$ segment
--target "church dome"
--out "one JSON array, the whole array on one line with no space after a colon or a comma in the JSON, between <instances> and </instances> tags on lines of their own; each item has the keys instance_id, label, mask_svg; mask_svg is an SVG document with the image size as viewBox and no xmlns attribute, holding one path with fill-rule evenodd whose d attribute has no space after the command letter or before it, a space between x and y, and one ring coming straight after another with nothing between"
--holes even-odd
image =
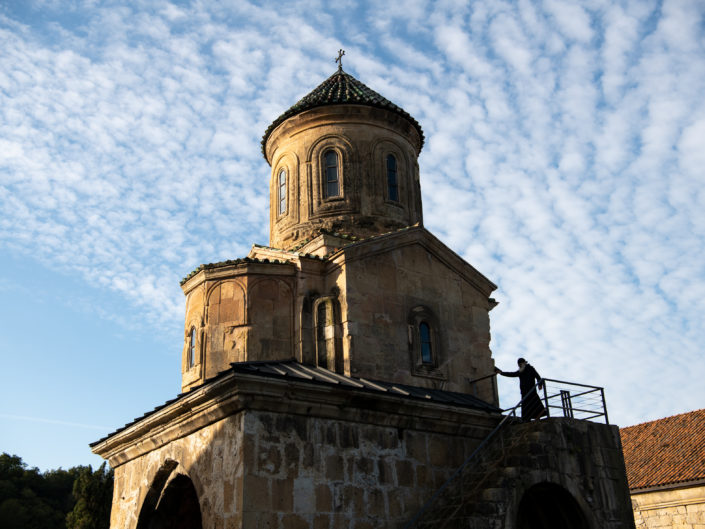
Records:
<instances>
[{"instance_id":1,"label":"church dome","mask_svg":"<svg viewBox=\"0 0 705 529\"><path fill-rule=\"evenodd\" d=\"M385 109L401 116L410 122L419 134L422 148L424 141L424 135L420 124L407 112L346 72L339 68L336 72L278 117L267 129L261 141L262 152L266 159L266 142L275 128L290 117L310 109L323 106L344 104L349 105L362 105Z\"/></svg>"},{"instance_id":2,"label":"church dome","mask_svg":"<svg viewBox=\"0 0 705 529\"><path fill-rule=\"evenodd\" d=\"M424 142L423 133L419 123L405 111L339 68L336 72L276 119L265 132L262 142L262 153L272 169L270 181L270 246L285 249L298 247L307 240L314 240L322 231L343 233L360 238L364 238L422 223L421 195L418 170L418 157Z\"/></svg>"}]
</instances>

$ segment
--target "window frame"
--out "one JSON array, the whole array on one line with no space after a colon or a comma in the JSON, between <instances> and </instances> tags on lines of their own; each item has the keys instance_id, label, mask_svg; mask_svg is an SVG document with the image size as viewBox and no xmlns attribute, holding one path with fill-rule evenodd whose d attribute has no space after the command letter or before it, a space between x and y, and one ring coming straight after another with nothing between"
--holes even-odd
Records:
<instances>
[{"instance_id":1,"label":"window frame","mask_svg":"<svg viewBox=\"0 0 705 529\"><path fill-rule=\"evenodd\" d=\"M392 153L388 153L385 159L385 167L387 178L387 200L395 204L400 204L399 180L398 171L399 164L396 156ZM393 161L393 167L390 169L390 161Z\"/></svg>"},{"instance_id":2,"label":"window frame","mask_svg":"<svg viewBox=\"0 0 705 529\"><path fill-rule=\"evenodd\" d=\"M408 320L408 341L411 370L412 375L444 380L448 378L441 369L443 352L440 325L434 314L428 307L420 305L414 307L410 310ZM425 350L424 344L427 344L428 356Z\"/></svg>"},{"instance_id":3,"label":"window frame","mask_svg":"<svg viewBox=\"0 0 705 529\"><path fill-rule=\"evenodd\" d=\"M420 357L421 363L425 365L434 365L434 358L433 335L431 326L427 321L423 320L418 323ZM427 331L424 333L424 328Z\"/></svg>"},{"instance_id":4,"label":"window frame","mask_svg":"<svg viewBox=\"0 0 705 529\"><path fill-rule=\"evenodd\" d=\"M277 173L277 216L283 216L287 214L288 210L288 173L285 168L282 167ZM283 176L283 182L281 181Z\"/></svg>"},{"instance_id":5,"label":"window frame","mask_svg":"<svg viewBox=\"0 0 705 529\"><path fill-rule=\"evenodd\" d=\"M189 337L188 342L187 352L186 365L187 370L193 369L196 365L196 356L197 350L198 334L195 326L191 326L188 336Z\"/></svg>"},{"instance_id":6,"label":"window frame","mask_svg":"<svg viewBox=\"0 0 705 529\"><path fill-rule=\"evenodd\" d=\"M342 192L341 163L341 155L335 148L326 148L322 154L322 198L325 200L333 200L343 198ZM335 167L335 180L329 180L328 176L329 168ZM336 185L337 194L329 194L329 185L334 182ZM335 157L335 165L329 165L328 159L330 154Z\"/></svg>"}]
</instances>

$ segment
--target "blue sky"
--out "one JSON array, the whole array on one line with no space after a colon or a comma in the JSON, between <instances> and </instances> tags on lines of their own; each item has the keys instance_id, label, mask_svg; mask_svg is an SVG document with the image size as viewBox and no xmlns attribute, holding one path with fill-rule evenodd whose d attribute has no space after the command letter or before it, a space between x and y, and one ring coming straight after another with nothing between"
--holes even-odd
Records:
<instances>
[{"instance_id":1,"label":"blue sky","mask_svg":"<svg viewBox=\"0 0 705 529\"><path fill-rule=\"evenodd\" d=\"M268 168L258 142L270 122L334 71L337 49L345 48L344 69L415 116L428 138L420 158L425 226L497 284L499 306L491 313L493 353L499 366L508 370L523 355L547 377L605 386L611 421L625 426L705 406L705 329L705 5L699 1L629 2L492 1L322 2L175 2L146 0L130 2L32 0L0 3L0 323L4 381L0 388L0 450L15 453L42 469L101 462L86 445L175 395L179 392L184 307L179 280L200 264L245 256L252 243L268 243ZM516 384L502 380L500 390L505 407L518 399Z\"/></svg>"}]
</instances>

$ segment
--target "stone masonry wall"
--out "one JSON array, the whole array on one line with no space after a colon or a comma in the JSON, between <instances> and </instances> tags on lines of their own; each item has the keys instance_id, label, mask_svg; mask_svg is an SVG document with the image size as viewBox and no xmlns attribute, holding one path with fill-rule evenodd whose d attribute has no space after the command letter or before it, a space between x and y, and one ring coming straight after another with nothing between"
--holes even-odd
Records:
<instances>
[{"instance_id":1,"label":"stone masonry wall","mask_svg":"<svg viewBox=\"0 0 705 529\"><path fill-rule=\"evenodd\" d=\"M353 376L363 376L424 387L434 387L466 393L470 390L465 379L477 378L493 373L494 364L491 355L488 299L421 245L409 245L374 254L370 257L346 262L347 288L347 320L353 322L348 331L354 343L351 362ZM415 307L424 307L433 315L432 332L436 334L434 355L438 358L436 368L426 371L421 364L420 354L409 341L416 339L409 329L409 319ZM479 397L489 402L495 402L494 388L488 379L480 388ZM379 241L380 249L384 249L384 241Z\"/></svg>"},{"instance_id":2,"label":"stone masonry wall","mask_svg":"<svg viewBox=\"0 0 705 529\"><path fill-rule=\"evenodd\" d=\"M684 529L705 529L705 486L702 486L632 494L632 504L637 529L659 529L663 528Z\"/></svg>"},{"instance_id":3,"label":"stone masonry wall","mask_svg":"<svg viewBox=\"0 0 705 529\"><path fill-rule=\"evenodd\" d=\"M253 411L246 414L244 436L244 483L242 527L249 529L282 528L293 529L361 529L402 527L472 451L487 431L478 429L476 437L467 437L304 416Z\"/></svg>"},{"instance_id":4,"label":"stone masonry wall","mask_svg":"<svg viewBox=\"0 0 705 529\"><path fill-rule=\"evenodd\" d=\"M524 495L538 487L554 487L549 495L532 496L533 507L550 515L559 508L556 491L562 491L573 500L590 529L634 529L624 462L617 428L613 426L569 419L554 418L528 423L507 424L472 464L468 465L415 525L413 529L431 529L450 519L449 527L480 527L488 529L518 529L529 526L522 518L521 505Z\"/></svg>"},{"instance_id":5,"label":"stone masonry wall","mask_svg":"<svg viewBox=\"0 0 705 529\"><path fill-rule=\"evenodd\" d=\"M242 503L243 452L242 437L244 413L231 416L145 454L115 468L115 481L110 529L135 529L146 496L158 472L171 462L178 464L170 475L184 474L192 480L200 504L204 528L222 529L226 527L240 527Z\"/></svg>"}]
</instances>

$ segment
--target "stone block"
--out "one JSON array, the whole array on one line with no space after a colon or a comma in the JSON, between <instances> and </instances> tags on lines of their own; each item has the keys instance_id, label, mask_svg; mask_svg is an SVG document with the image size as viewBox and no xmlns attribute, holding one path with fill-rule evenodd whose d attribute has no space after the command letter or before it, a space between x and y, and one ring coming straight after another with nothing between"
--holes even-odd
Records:
<instances>
[{"instance_id":1,"label":"stone block","mask_svg":"<svg viewBox=\"0 0 705 529\"><path fill-rule=\"evenodd\" d=\"M427 450L426 446L427 440L427 436L417 432L412 432L408 430L405 430L404 435L404 441L406 453L409 457L425 465L427 462Z\"/></svg>"},{"instance_id":2,"label":"stone block","mask_svg":"<svg viewBox=\"0 0 705 529\"><path fill-rule=\"evenodd\" d=\"M294 512L301 513L311 513L315 512L315 504L316 500L314 483L312 478L308 476L302 476L292 480L294 489Z\"/></svg>"},{"instance_id":3,"label":"stone block","mask_svg":"<svg viewBox=\"0 0 705 529\"><path fill-rule=\"evenodd\" d=\"M415 484L417 488L422 488L428 486L429 482L429 476L430 472L428 467L424 465L417 465L415 470L416 478Z\"/></svg>"},{"instance_id":4,"label":"stone block","mask_svg":"<svg viewBox=\"0 0 705 529\"><path fill-rule=\"evenodd\" d=\"M281 519L281 525L280 527L288 529L310 529L310 524L302 516L295 514L284 514Z\"/></svg>"},{"instance_id":5,"label":"stone block","mask_svg":"<svg viewBox=\"0 0 705 529\"><path fill-rule=\"evenodd\" d=\"M275 511L283 512L292 511L294 506L294 497L296 493L295 486L295 481L293 477L288 477L283 479L272 479L271 482L272 506Z\"/></svg>"},{"instance_id":6,"label":"stone block","mask_svg":"<svg viewBox=\"0 0 705 529\"><path fill-rule=\"evenodd\" d=\"M331 524L329 529L350 529L350 522L348 519L347 515L340 513L331 515L330 520Z\"/></svg>"},{"instance_id":7,"label":"stone block","mask_svg":"<svg viewBox=\"0 0 705 529\"><path fill-rule=\"evenodd\" d=\"M224 526L223 524L224 529L243 529L243 522L241 513L236 513L225 517L224 522Z\"/></svg>"},{"instance_id":8,"label":"stone block","mask_svg":"<svg viewBox=\"0 0 705 529\"><path fill-rule=\"evenodd\" d=\"M265 448L261 448L257 456L257 471L259 474L268 475L279 474L281 467L281 457L278 445L270 445Z\"/></svg>"},{"instance_id":9,"label":"stone block","mask_svg":"<svg viewBox=\"0 0 705 529\"><path fill-rule=\"evenodd\" d=\"M428 447L429 451L431 465L435 467L448 467L452 466L452 461L449 455L449 445L447 440L435 436L430 438Z\"/></svg>"},{"instance_id":10,"label":"stone block","mask_svg":"<svg viewBox=\"0 0 705 529\"><path fill-rule=\"evenodd\" d=\"M384 520L388 520L385 496L382 490L378 488L367 489L367 514L376 518Z\"/></svg>"},{"instance_id":11,"label":"stone block","mask_svg":"<svg viewBox=\"0 0 705 529\"><path fill-rule=\"evenodd\" d=\"M266 477L254 476L247 476L245 484L245 493L243 510L268 511L272 508L270 484L270 479Z\"/></svg>"},{"instance_id":12,"label":"stone block","mask_svg":"<svg viewBox=\"0 0 705 529\"><path fill-rule=\"evenodd\" d=\"M333 498L331 490L328 484L323 483L316 485L315 490L315 502L316 512L333 512Z\"/></svg>"},{"instance_id":13,"label":"stone block","mask_svg":"<svg viewBox=\"0 0 705 529\"><path fill-rule=\"evenodd\" d=\"M231 480L225 480L223 483L223 496L224 500L223 509L225 513L229 513L234 510L235 500L235 488Z\"/></svg>"},{"instance_id":14,"label":"stone block","mask_svg":"<svg viewBox=\"0 0 705 529\"><path fill-rule=\"evenodd\" d=\"M374 461L371 459L366 457L362 457L357 459L355 463L355 476L371 476L374 471Z\"/></svg>"},{"instance_id":15,"label":"stone block","mask_svg":"<svg viewBox=\"0 0 705 529\"><path fill-rule=\"evenodd\" d=\"M359 448L360 444L359 439L359 431L356 427L356 425L345 423L339 424L340 444L340 448Z\"/></svg>"},{"instance_id":16,"label":"stone block","mask_svg":"<svg viewBox=\"0 0 705 529\"><path fill-rule=\"evenodd\" d=\"M302 468L308 470L312 469L316 463L316 459L315 450L316 446L311 443L306 443L303 447L301 462Z\"/></svg>"},{"instance_id":17,"label":"stone block","mask_svg":"<svg viewBox=\"0 0 705 529\"><path fill-rule=\"evenodd\" d=\"M363 487L347 484L342 487L343 509L351 511L353 515L357 518L364 516L367 510L365 498L365 490Z\"/></svg>"},{"instance_id":18,"label":"stone block","mask_svg":"<svg viewBox=\"0 0 705 529\"><path fill-rule=\"evenodd\" d=\"M402 487L414 487L414 470L413 466L411 462L407 460L399 460L395 462L395 467L397 480L397 484Z\"/></svg>"},{"instance_id":19,"label":"stone block","mask_svg":"<svg viewBox=\"0 0 705 529\"><path fill-rule=\"evenodd\" d=\"M386 495L387 497L388 510L388 514L390 519L399 519L404 513L404 505L402 499L403 495L401 493L398 489L387 489Z\"/></svg>"},{"instance_id":20,"label":"stone block","mask_svg":"<svg viewBox=\"0 0 705 529\"><path fill-rule=\"evenodd\" d=\"M378 482L383 485L388 484L394 484L394 474L392 465L384 458L379 458L377 461L377 472Z\"/></svg>"},{"instance_id":21,"label":"stone block","mask_svg":"<svg viewBox=\"0 0 705 529\"><path fill-rule=\"evenodd\" d=\"M342 456L336 454L330 455L325 458L325 476L327 480L336 481L340 481L344 479L344 460Z\"/></svg>"},{"instance_id":22,"label":"stone block","mask_svg":"<svg viewBox=\"0 0 705 529\"><path fill-rule=\"evenodd\" d=\"M330 515L326 514L318 514L314 516L313 525L313 529L329 529L331 524L331 520Z\"/></svg>"},{"instance_id":23,"label":"stone block","mask_svg":"<svg viewBox=\"0 0 705 529\"><path fill-rule=\"evenodd\" d=\"M275 421L275 427L277 432L286 433L294 433L302 441L308 441L308 421L306 417L298 415L291 415L277 414Z\"/></svg>"},{"instance_id":24,"label":"stone block","mask_svg":"<svg viewBox=\"0 0 705 529\"><path fill-rule=\"evenodd\" d=\"M287 442L284 447L284 466L288 475L296 475L298 471L300 452L299 447L296 443L292 442Z\"/></svg>"}]
</instances>

